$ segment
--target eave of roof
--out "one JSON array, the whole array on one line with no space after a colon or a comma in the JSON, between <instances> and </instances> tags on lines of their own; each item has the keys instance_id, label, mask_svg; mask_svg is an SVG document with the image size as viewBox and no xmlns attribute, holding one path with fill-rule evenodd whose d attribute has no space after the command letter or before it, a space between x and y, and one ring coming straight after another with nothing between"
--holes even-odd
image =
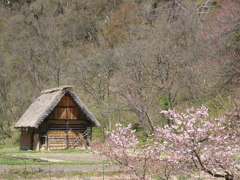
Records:
<instances>
[{"instance_id":1,"label":"eave of roof","mask_svg":"<svg viewBox=\"0 0 240 180\"><path fill-rule=\"evenodd\" d=\"M62 86L64 87L60 87L42 91L42 94L33 102L22 116L17 122L15 125L15 128L25 127L29 127L38 128L38 127L44 120L53 110L65 94L69 94L81 110L86 118L92 125L97 127L101 125L100 124L95 117L88 109L85 105L72 91L72 87L68 86Z\"/></svg>"}]
</instances>

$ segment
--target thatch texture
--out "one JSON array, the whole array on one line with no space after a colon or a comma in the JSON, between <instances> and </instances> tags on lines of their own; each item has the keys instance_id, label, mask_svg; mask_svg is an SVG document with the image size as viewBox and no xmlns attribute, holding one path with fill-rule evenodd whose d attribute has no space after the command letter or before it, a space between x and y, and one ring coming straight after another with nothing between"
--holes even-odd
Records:
<instances>
[{"instance_id":1,"label":"thatch texture","mask_svg":"<svg viewBox=\"0 0 240 180\"><path fill-rule=\"evenodd\" d=\"M25 113L22 116L15 125L15 128L26 127L31 127L38 128L38 127L44 120L53 110L57 105L58 103L65 94L69 94L73 99L79 107L84 115L84 116L88 122L89 121L92 126L100 126L100 124L95 117L88 109L83 102L81 102L79 98L72 92L72 87L67 86L61 87L48 90L42 91L42 94L36 99L34 103L32 103Z\"/></svg>"}]
</instances>

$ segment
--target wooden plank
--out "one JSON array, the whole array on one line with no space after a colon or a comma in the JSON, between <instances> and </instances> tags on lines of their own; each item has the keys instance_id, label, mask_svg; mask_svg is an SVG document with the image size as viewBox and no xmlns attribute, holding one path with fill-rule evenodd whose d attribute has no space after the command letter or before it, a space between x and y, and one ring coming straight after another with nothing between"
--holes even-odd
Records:
<instances>
[{"instance_id":1,"label":"wooden plank","mask_svg":"<svg viewBox=\"0 0 240 180\"><path fill-rule=\"evenodd\" d=\"M73 131L82 132L87 130L87 128L68 128L71 129ZM62 131L66 131L66 128L52 128L48 130L51 131L58 131L56 130ZM59 134L60 134L60 133L59 132Z\"/></svg>"},{"instance_id":2,"label":"wooden plank","mask_svg":"<svg viewBox=\"0 0 240 180\"><path fill-rule=\"evenodd\" d=\"M86 128L87 128L86 124L68 124L70 129L72 127ZM63 127L67 128L67 125L65 124L48 124L48 128L57 127Z\"/></svg>"},{"instance_id":3,"label":"wooden plank","mask_svg":"<svg viewBox=\"0 0 240 180\"><path fill-rule=\"evenodd\" d=\"M80 126L73 126L73 124L71 124L71 126L70 124L68 128L73 130L86 130L87 128L88 127ZM52 126L48 128L50 129L48 130L66 130L67 128L68 127L62 126Z\"/></svg>"},{"instance_id":4,"label":"wooden plank","mask_svg":"<svg viewBox=\"0 0 240 180\"><path fill-rule=\"evenodd\" d=\"M77 104L73 101L73 100L71 96L67 95L66 97L67 101L67 106L73 106Z\"/></svg>"},{"instance_id":5,"label":"wooden plank","mask_svg":"<svg viewBox=\"0 0 240 180\"><path fill-rule=\"evenodd\" d=\"M62 124L66 122L64 121L69 121L69 124L81 124L87 126L88 126L88 122L84 120L80 119L48 119L48 124Z\"/></svg>"},{"instance_id":6,"label":"wooden plank","mask_svg":"<svg viewBox=\"0 0 240 180\"><path fill-rule=\"evenodd\" d=\"M60 101L58 104L50 114L47 119L73 119L80 119L84 120L83 114L80 109L77 105L69 95L65 95ZM85 122L87 123L86 120Z\"/></svg>"},{"instance_id":7,"label":"wooden plank","mask_svg":"<svg viewBox=\"0 0 240 180\"><path fill-rule=\"evenodd\" d=\"M90 141L92 141L92 127L90 127Z\"/></svg>"},{"instance_id":8,"label":"wooden plank","mask_svg":"<svg viewBox=\"0 0 240 180\"><path fill-rule=\"evenodd\" d=\"M66 134L67 142L67 148L69 145L68 132L69 130L69 122L67 120L67 130Z\"/></svg>"},{"instance_id":9,"label":"wooden plank","mask_svg":"<svg viewBox=\"0 0 240 180\"><path fill-rule=\"evenodd\" d=\"M59 105L55 107L56 109L61 108L65 108L76 109L80 107L74 106L67 106L63 105L65 106L61 105L62 106Z\"/></svg>"},{"instance_id":10,"label":"wooden plank","mask_svg":"<svg viewBox=\"0 0 240 180\"><path fill-rule=\"evenodd\" d=\"M55 107L53 111L50 114L47 119L84 119L83 115L80 109L75 107L74 108L70 107L64 107L60 106L62 107Z\"/></svg>"},{"instance_id":11,"label":"wooden plank","mask_svg":"<svg viewBox=\"0 0 240 180\"><path fill-rule=\"evenodd\" d=\"M57 105L58 106L66 106L65 102L66 100L66 95L64 95Z\"/></svg>"},{"instance_id":12,"label":"wooden plank","mask_svg":"<svg viewBox=\"0 0 240 180\"><path fill-rule=\"evenodd\" d=\"M59 137L55 138L51 137L53 138L49 138L49 140L54 139L54 140L61 139L65 139L66 141L66 138L57 138ZM70 137L69 140L76 139L71 137Z\"/></svg>"},{"instance_id":13,"label":"wooden plank","mask_svg":"<svg viewBox=\"0 0 240 180\"><path fill-rule=\"evenodd\" d=\"M31 133L21 133L20 142L20 149L23 150L27 150L31 149L32 136Z\"/></svg>"},{"instance_id":14,"label":"wooden plank","mask_svg":"<svg viewBox=\"0 0 240 180\"><path fill-rule=\"evenodd\" d=\"M67 95L65 95L60 101L53 111L48 117L46 123L47 121L47 126L48 138L47 143L48 149L66 149L70 145L79 137L79 133L81 134L87 130L88 123L85 119L80 109L74 101L71 96Z\"/></svg>"},{"instance_id":15,"label":"wooden plank","mask_svg":"<svg viewBox=\"0 0 240 180\"><path fill-rule=\"evenodd\" d=\"M59 102L58 105L61 106L61 105L64 106L73 106L77 104L73 101L73 100L71 96L66 94L66 96L65 94Z\"/></svg>"}]
</instances>

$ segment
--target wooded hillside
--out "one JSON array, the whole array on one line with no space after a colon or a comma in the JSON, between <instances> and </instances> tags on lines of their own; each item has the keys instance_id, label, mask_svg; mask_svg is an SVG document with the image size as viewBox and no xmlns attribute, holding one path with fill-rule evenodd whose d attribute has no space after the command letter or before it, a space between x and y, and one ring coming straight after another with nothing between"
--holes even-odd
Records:
<instances>
[{"instance_id":1,"label":"wooded hillside","mask_svg":"<svg viewBox=\"0 0 240 180\"><path fill-rule=\"evenodd\" d=\"M95 115L102 125L102 128L111 129L113 122L133 123L133 128L148 131L159 125L172 123L159 114L161 110L178 109L205 104L213 116L234 109L239 111L240 101L239 95L240 75L240 2L236 0L195 0L190 1L184 0L44 0L0 0L0 135L1 143L6 143L6 138L12 138L15 123L35 98L39 96L41 90L63 85L73 85L77 94Z\"/></svg>"}]
</instances>

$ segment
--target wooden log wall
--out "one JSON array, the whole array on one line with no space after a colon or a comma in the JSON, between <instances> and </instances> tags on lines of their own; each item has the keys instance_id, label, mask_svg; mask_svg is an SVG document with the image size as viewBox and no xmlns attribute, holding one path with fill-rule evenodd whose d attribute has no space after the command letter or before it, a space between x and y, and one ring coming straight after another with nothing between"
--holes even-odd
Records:
<instances>
[{"instance_id":1,"label":"wooden log wall","mask_svg":"<svg viewBox=\"0 0 240 180\"><path fill-rule=\"evenodd\" d=\"M79 108L69 95L65 95L54 109L47 118L48 140L48 149L65 149L79 137L79 133L81 134L87 130L88 123L84 118Z\"/></svg>"},{"instance_id":2,"label":"wooden log wall","mask_svg":"<svg viewBox=\"0 0 240 180\"><path fill-rule=\"evenodd\" d=\"M69 125L69 130L67 130L66 124L49 124L48 137L48 145L49 149L66 149L69 145L73 143L75 139L76 139L79 137L79 133L83 134L82 133L87 130L87 127L85 125L77 124L73 124Z\"/></svg>"},{"instance_id":3,"label":"wooden log wall","mask_svg":"<svg viewBox=\"0 0 240 180\"><path fill-rule=\"evenodd\" d=\"M60 101L56 107L54 108L53 112L49 115L48 119L82 119L83 121L83 115L80 111L80 110L76 104L69 95L65 95Z\"/></svg>"},{"instance_id":4,"label":"wooden log wall","mask_svg":"<svg viewBox=\"0 0 240 180\"><path fill-rule=\"evenodd\" d=\"M32 149L32 130L30 130L32 129L28 130L28 132L21 132L20 143L20 150L28 150Z\"/></svg>"}]
</instances>

